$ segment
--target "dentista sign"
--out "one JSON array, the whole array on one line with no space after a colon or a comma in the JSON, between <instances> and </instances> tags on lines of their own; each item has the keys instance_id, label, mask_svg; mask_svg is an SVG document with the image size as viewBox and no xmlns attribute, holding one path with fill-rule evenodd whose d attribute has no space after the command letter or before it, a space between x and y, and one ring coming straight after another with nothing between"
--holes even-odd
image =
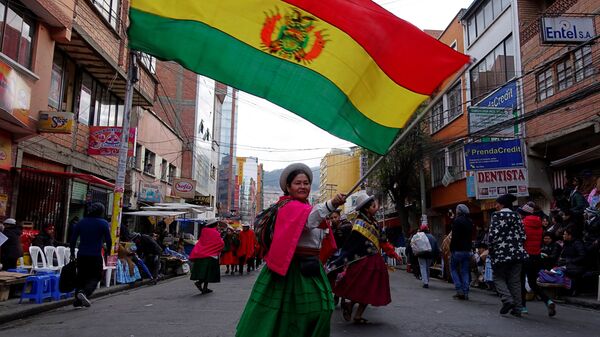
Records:
<instances>
[{"instance_id":1,"label":"dentista sign","mask_svg":"<svg viewBox=\"0 0 600 337\"><path fill-rule=\"evenodd\" d=\"M593 17L544 17L542 20L542 39L544 43L577 43L586 41L596 36Z\"/></svg>"}]
</instances>

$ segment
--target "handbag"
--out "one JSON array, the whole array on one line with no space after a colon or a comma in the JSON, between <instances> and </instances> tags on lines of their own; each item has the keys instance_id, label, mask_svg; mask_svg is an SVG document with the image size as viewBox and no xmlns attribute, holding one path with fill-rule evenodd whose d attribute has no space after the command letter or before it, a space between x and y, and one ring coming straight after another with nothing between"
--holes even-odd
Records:
<instances>
[{"instance_id":1,"label":"handbag","mask_svg":"<svg viewBox=\"0 0 600 337\"><path fill-rule=\"evenodd\" d=\"M308 277L315 277L320 275L321 264L318 256L310 256L308 257L299 257L298 259L300 267L300 272L303 276Z\"/></svg>"},{"instance_id":2,"label":"handbag","mask_svg":"<svg viewBox=\"0 0 600 337\"><path fill-rule=\"evenodd\" d=\"M67 293L72 291L76 288L77 272L77 265L75 259L63 267L60 274L59 283L59 291L63 293Z\"/></svg>"}]
</instances>

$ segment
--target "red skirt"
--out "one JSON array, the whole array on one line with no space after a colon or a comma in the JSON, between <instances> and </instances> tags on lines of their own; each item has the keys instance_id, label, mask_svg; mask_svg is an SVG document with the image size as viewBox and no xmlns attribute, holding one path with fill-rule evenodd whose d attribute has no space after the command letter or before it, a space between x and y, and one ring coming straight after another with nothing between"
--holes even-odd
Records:
<instances>
[{"instance_id":1,"label":"red skirt","mask_svg":"<svg viewBox=\"0 0 600 337\"><path fill-rule=\"evenodd\" d=\"M344 276L338 280L333 288L334 295L362 304L369 304L375 306L383 306L389 304L391 300L388 271L382 256L376 254L363 259L348 266Z\"/></svg>"},{"instance_id":2,"label":"red skirt","mask_svg":"<svg viewBox=\"0 0 600 337\"><path fill-rule=\"evenodd\" d=\"M229 252L225 252L221 257L220 262L221 265L236 265L239 263L238 260L237 256L231 251L227 251Z\"/></svg>"}]
</instances>

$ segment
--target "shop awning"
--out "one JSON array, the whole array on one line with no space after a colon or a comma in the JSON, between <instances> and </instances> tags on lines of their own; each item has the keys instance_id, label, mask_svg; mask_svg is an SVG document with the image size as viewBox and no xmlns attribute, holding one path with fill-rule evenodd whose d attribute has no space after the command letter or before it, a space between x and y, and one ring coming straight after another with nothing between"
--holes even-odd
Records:
<instances>
[{"instance_id":1,"label":"shop awning","mask_svg":"<svg viewBox=\"0 0 600 337\"><path fill-rule=\"evenodd\" d=\"M598 145L579 152L563 158L551 161L550 166L556 168L568 165L585 163L593 160L600 159L600 145Z\"/></svg>"},{"instance_id":2,"label":"shop awning","mask_svg":"<svg viewBox=\"0 0 600 337\"><path fill-rule=\"evenodd\" d=\"M102 185L110 188L114 188L114 184L90 174L77 173L69 172L63 172L42 170L27 168L18 168L19 170L24 171L31 172L48 175L60 176L82 180L93 184Z\"/></svg>"},{"instance_id":3,"label":"shop awning","mask_svg":"<svg viewBox=\"0 0 600 337\"><path fill-rule=\"evenodd\" d=\"M187 213L189 212L171 211L136 211L134 212L126 212L122 213L125 215L138 216L149 216L168 217L179 216Z\"/></svg>"},{"instance_id":4,"label":"shop awning","mask_svg":"<svg viewBox=\"0 0 600 337\"><path fill-rule=\"evenodd\" d=\"M176 210L192 212L201 213L211 210L212 208L205 206L196 205L187 203L157 203L152 206L145 206L141 208L145 210L162 211L174 211Z\"/></svg>"}]
</instances>

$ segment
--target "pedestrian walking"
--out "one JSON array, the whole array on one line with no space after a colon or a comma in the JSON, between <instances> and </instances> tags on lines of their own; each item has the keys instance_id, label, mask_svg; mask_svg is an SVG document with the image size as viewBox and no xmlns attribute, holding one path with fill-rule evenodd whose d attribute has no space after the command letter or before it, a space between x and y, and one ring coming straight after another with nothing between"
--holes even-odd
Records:
<instances>
[{"instance_id":1,"label":"pedestrian walking","mask_svg":"<svg viewBox=\"0 0 600 337\"><path fill-rule=\"evenodd\" d=\"M385 238L380 227L374 217L379 208L378 200L364 193L357 196L356 205L357 217L353 224L352 232L345 243L340 256L331 264L330 269L334 269L345 264L346 270L342 272L333 289L334 294L343 299L347 299L351 302L341 302L343 317L346 321L351 321L354 305L359 304L352 321L357 324L365 324L369 323L367 319L363 318L363 314L368 305L379 306L385 306L391 302L388 270L381 254L382 248L388 256L400 260L393 247Z\"/></svg>"},{"instance_id":2,"label":"pedestrian walking","mask_svg":"<svg viewBox=\"0 0 600 337\"><path fill-rule=\"evenodd\" d=\"M453 282L457 293L452 297L462 300L468 300L470 281L470 270L472 251L472 241L473 223L469 216L469 208L463 204L459 204L456 208L456 215L452 223L452 235L450 243L450 250L451 254L450 263L450 270Z\"/></svg>"},{"instance_id":3,"label":"pedestrian walking","mask_svg":"<svg viewBox=\"0 0 600 337\"><path fill-rule=\"evenodd\" d=\"M513 316L521 317L521 271L523 262L526 258L527 254L524 248L525 234L522 222L518 214L511 209L512 204L516 201L516 197L511 194L506 194L497 198L495 207L497 211L492 214L489 232L489 246L493 272L494 284L500 296L503 305L499 314L506 314L510 312Z\"/></svg>"},{"instance_id":4,"label":"pedestrian walking","mask_svg":"<svg viewBox=\"0 0 600 337\"><path fill-rule=\"evenodd\" d=\"M239 261L239 274L243 276L243 268L246 264L246 272L248 273L252 270L254 270L254 257L256 240L254 231L250 227L249 223L243 223L242 230L239 234L239 240L240 244L237 250L237 254Z\"/></svg>"},{"instance_id":5,"label":"pedestrian walking","mask_svg":"<svg viewBox=\"0 0 600 337\"><path fill-rule=\"evenodd\" d=\"M518 212L521 216L524 227L526 237L524 246L528 256L524 261L521 276L522 309L521 314L527 314L528 310L526 304L526 289L525 285L528 284L533 293L539 297L546 306L550 317L555 316L556 312L556 305L537 284L538 273L542 268L542 263L541 252L543 233L541 218L534 214L535 206L534 202L529 202L518 209Z\"/></svg>"},{"instance_id":6,"label":"pedestrian walking","mask_svg":"<svg viewBox=\"0 0 600 337\"><path fill-rule=\"evenodd\" d=\"M112 240L108 222L104 219L105 209L104 205L98 202L96 202L87 207L87 215L73 227L73 232L70 243L71 259L76 259L77 263L77 275L74 306L79 307L83 306L87 307L91 306L90 298L102 278L103 266L103 258L102 254L103 244L105 244L105 251L110 251L112 244ZM75 248L79 238L78 253L76 257L75 253Z\"/></svg>"},{"instance_id":7,"label":"pedestrian walking","mask_svg":"<svg viewBox=\"0 0 600 337\"><path fill-rule=\"evenodd\" d=\"M199 239L190 255L190 259L193 264L190 279L194 281L197 288L204 294L212 292L208 287L208 283L220 283L220 272L219 257L225 245L223 240L217 229L218 221L215 219L210 219L201 232Z\"/></svg>"},{"instance_id":8,"label":"pedestrian walking","mask_svg":"<svg viewBox=\"0 0 600 337\"><path fill-rule=\"evenodd\" d=\"M237 327L236 337L268 337L272 336L289 337L325 337L330 335L330 320L333 309L333 300L329 284L319 258L319 253L324 235L324 229L319 227L323 219L345 202L346 197L340 193L327 202L311 206L308 200L313 176L311 169L304 164L294 163L285 168L280 177L280 186L285 195L278 200L276 216L267 221L270 226L276 228L273 234L272 242L265 256L266 267L261 270Z\"/></svg>"},{"instance_id":9,"label":"pedestrian walking","mask_svg":"<svg viewBox=\"0 0 600 337\"><path fill-rule=\"evenodd\" d=\"M16 268L18 259L23 256L23 250L20 239L23 231L22 225L17 223L15 219L11 218L6 218L3 223L4 227L3 233L7 238L3 245L0 246L0 259L3 270L13 269Z\"/></svg>"},{"instance_id":10,"label":"pedestrian walking","mask_svg":"<svg viewBox=\"0 0 600 337\"><path fill-rule=\"evenodd\" d=\"M235 274L234 273L234 266L238 264L239 262L237 255L237 249L239 245L239 241L238 236L234 234L234 230L232 226L228 226L225 232L222 236L224 242L224 246L221 257L220 264L226 266L225 274L229 274L231 269L231 275Z\"/></svg>"},{"instance_id":11,"label":"pedestrian walking","mask_svg":"<svg viewBox=\"0 0 600 337\"><path fill-rule=\"evenodd\" d=\"M438 256L440 255L440 251L439 246L436 239L430 233L428 225L424 224L419 227L419 232L423 234L413 236L412 240L418 240L424 236L424 240L428 241L428 248L421 250L416 250L413 246L413 252L415 252L418 260L422 283L423 283L423 288L429 288L430 267Z\"/></svg>"}]
</instances>

